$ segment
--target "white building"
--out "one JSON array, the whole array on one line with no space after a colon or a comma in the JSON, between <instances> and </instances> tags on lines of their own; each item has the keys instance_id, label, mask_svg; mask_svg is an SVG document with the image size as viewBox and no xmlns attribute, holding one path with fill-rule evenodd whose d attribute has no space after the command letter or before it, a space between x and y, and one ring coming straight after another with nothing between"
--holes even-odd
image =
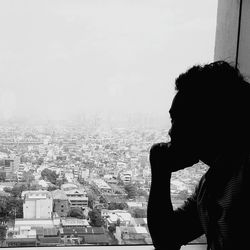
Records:
<instances>
[{"instance_id":1,"label":"white building","mask_svg":"<svg viewBox=\"0 0 250 250\"><path fill-rule=\"evenodd\" d=\"M121 172L120 175L121 180L122 180L125 185L130 183L132 180L132 171L123 171L125 172Z\"/></svg>"},{"instance_id":2,"label":"white building","mask_svg":"<svg viewBox=\"0 0 250 250\"><path fill-rule=\"evenodd\" d=\"M26 226L22 226L11 228L13 227L8 228L8 233L12 233L13 234L13 238L33 238L35 239L37 237L36 230L31 228L31 226L28 226L24 225Z\"/></svg>"},{"instance_id":3,"label":"white building","mask_svg":"<svg viewBox=\"0 0 250 250\"><path fill-rule=\"evenodd\" d=\"M50 228L59 227L61 222L60 219L60 217L55 216L55 217L48 219L27 219L21 218L15 219L15 228L19 228L23 226L40 227L46 228Z\"/></svg>"},{"instance_id":4,"label":"white building","mask_svg":"<svg viewBox=\"0 0 250 250\"><path fill-rule=\"evenodd\" d=\"M65 174L65 178L66 178L68 182L73 182L74 178L74 176L73 172L66 172Z\"/></svg>"},{"instance_id":5,"label":"white building","mask_svg":"<svg viewBox=\"0 0 250 250\"><path fill-rule=\"evenodd\" d=\"M17 173L17 177L18 181L22 180L25 166L24 164L19 164Z\"/></svg>"},{"instance_id":6,"label":"white building","mask_svg":"<svg viewBox=\"0 0 250 250\"><path fill-rule=\"evenodd\" d=\"M26 219L50 219L52 215L53 207L53 202L52 195L47 191L40 190L36 191L26 191L22 192L22 198L24 199L23 210L23 218Z\"/></svg>"},{"instance_id":7,"label":"white building","mask_svg":"<svg viewBox=\"0 0 250 250\"><path fill-rule=\"evenodd\" d=\"M120 224L122 226L127 226L131 224L131 221L132 217L130 213L124 210L103 210L102 212L102 216L105 217L106 217L108 225L109 224L116 224L118 220Z\"/></svg>"},{"instance_id":8,"label":"white building","mask_svg":"<svg viewBox=\"0 0 250 250\"><path fill-rule=\"evenodd\" d=\"M81 178L86 179L88 179L90 174L90 173L89 169L83 169L81 172Z\"/></svg>"}]
</instances>

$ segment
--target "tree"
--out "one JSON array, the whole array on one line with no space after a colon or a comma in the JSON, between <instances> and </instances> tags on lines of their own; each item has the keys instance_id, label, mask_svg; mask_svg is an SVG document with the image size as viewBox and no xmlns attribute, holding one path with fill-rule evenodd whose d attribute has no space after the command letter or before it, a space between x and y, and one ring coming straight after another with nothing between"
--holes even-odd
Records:
<instances>
[{"instance_id":1,"label":"tree","mask_svg":"<svg viewBox=\"0 0 250 250\"><path fill-rule=\"evenodd\" d=\"M147 213L145 209L137 208L135 208L132 212L133 217L136 218L146 218L147 217Z\"/></svg>"},{"instance_id":2,"label":"tree","mask_svg":"<svg viewBox=\"0 0 250 250\"><path fill-rule=\"evenodd\" d=\"M0 172L0 182L4 182L6 178L6 173L4 172Z\"/></svg>"},{"instance_id":3,"label":"tree","mask_svg":"<svg viewBox=\"0 0 250 250\"><path fill-rule=\"evenodd\" d=\"M6 237L6 235L7 229L5 225L0 225L0 239L1 245L0 245L2 248L2 245Z\"/></svg>"},{"instance_id":4,"label":"tree","mask_svg":"<svg viewBox=\"0 0 250 250\"><path fill-rule=\"evenodd\" d=\"M33 182L35 178L32 172L33 171L26 171L28 172L23 172L23 176L21 180L21 182L25 182L29 188L32 182Z\"/></svg>"},{"instance_id":5,"label":"tree","mask_svg":"<svg viewBox=\"0 0 250 250\"><path fill-rule=\"evenodd\" d=\"M23 200L19 198L13 197L7 197L7 199L8 215L10 219L21 218L23 218Z\"/></svg>"},{"instance_id":6,"label":"tree","mask_svg":"<svg viewBox=\"0 0 250 250\"><path fill-rule=\"evenodd\" d=\"M125 203L120 203L110 202L112 203L108 204L108 209L110 210L114 210L118 209L119 210L123 210L128 208L128 205Z\"/></svg>"},{"instance_id":7,"label":"tree","mask_svg":"<svg viewBox=\"0 0 250 250\"><path fill-rule=\"evenodd\" d=\"M16 218L23 218L23 200L17 197L1 197L0 204L0 224L4 224L10 220L12 220Z\"/></svg>"},{"instance_id":8,"label":"tree","mask_svg":"<svg viewBox=\"0 0 250 250\"><path fill-rule=\"evenodd\" d=\"M85 217L81 208L73 208L69 211L68 216L69 217L73 217L81 219L85 219Z\"/></svg>"},{"instance_id":9,"label":"tree","mask_svg":"<svg viewBox=\"0 0 250 250\"><path fill-rule=\"evenodd\" d=\"M44 162L44 160L41 156L39 159L38 157L37 163L38 165L42 165Z\"/></svg>"},{"instance_id":10,"label":"tree","mask_svg":"<svg viewBox=\"0 0 250 250\"><path fill-rule=\"evenodd\" d=\"M57 178L55 184L57 187L61 188L61 184L62 185L68 182L64 174L61 178Z\"/></svg>"},{"instance_id":11,"label":"tree","mask_svg":"<svg viewBox=\"0 0 250 250\"><path fill-rule=\"evenodd\" d=\"M47 189L47 191L52 191L57 190L57 187L55 186L48 186Z\"/></svg>"},{"instance_id":12,"label":"tree","mask_svg":"<svg viewBox=\"0 0 250 250\"><path fill-rule=\"evenodd\" d=\"M131 199L135 198L137 194L137 189L135 185L129 184L124 187L126 192L127 192L128 198Z\"/></svg>"},{"instance_id":13,"label":"tree","mask_svg":"<svg viewBox=\"0 0 250 250\"><path fill-rule=\"evenodd\" d=\"M89 216L91 221L91 226L98 227L99 227L103 226L105 222L104 221L101 215L101 214L100 210L96 209L93 209L93 210L89 212Z\"/></svg>"},{"instance_id":14,"label":"tree","mask_svg":"<svg viewBox=\"0 0 250 250\"><path fill-rule=\"evenodd\" d=\"M119 217L116 222L116 226L118 226L119 227L121 223L121 221Z\"/></svg>"},{"instance_id":15,"label":"tree","mask_svg":"<svg viewBox=\"0 0 250 250\"><path fill-rule=\"evenodd\" d=\"M88 193L87 197L88 195L88 205L92 210L96 199L95 198L93 194L92 193Z\"/></svg>"},{"instance_id":16,"label":"tree","mask_svg":"<svg viewBox=\"0 0 250 250\"><path fill-rule=\"evenodd\" d=\"M5 224L8 219L8 215L7 202L7 197L0 197L0 225L1 225Z\"/></svg>"},{"instance_id":17,"label":"tree","mask_svg":"<svg viewBox=\"0 0 250 250\"><path fill-rule=\"evenodd\" d=\"M86 183L85 179L79 176L77 180L80 184L85 185L86 185Z\"/></svg>"},{"instance_id":18,"label":"tree","mask_svg":"<svg viewBox=\"0 0 250 250\"><path fill-rule=\"evenodd\" d=\"M22 198L21 197L21 195L23 191L28 190L28 189L27 185L23 184L17 184L12 187L13 188L5 187L4 190L5 192L9 193L14 197Z\"/></svg>"},{"instance_id":19,"label":"tree","mask_svg":"<svg viewBox=\"0 0 250 250\"><path fill-rule=\"evenodd\" d=\"M28 190L38 190L42 189L42 186L38 184L33 184L31 185L30 185Z\"/></svg>"},{"instance_id":20,"label":"tree","mask_svg":"<svg viewBox=\"0 0 250 250\"><path fill-rule=\"evenodd\" d=\"M42 169L41 175L42 179L46 181L48 181L55 185L57 184L57 180L59 176L60 175L56 174L56 172L51 170L47 168L46 167L43 171Z\"/></svg>"},{"instance_id":21,"label":"tree","mask_svg":"<svg viewBox=\"0 0 250 250\"><path fill-rule=\"evenodd\" d=\"M102 196L100 196L99 201L101 203L106 203L106 199Z\"/></svg>"},{"instance_id":22,"label":"tree","mask_svg":"<svg viewBox=\"0 0 250 250\"><path fill-rule=\"evenodd\" d=\"M109 232L113 234L116 230L116 226L113 224L111 224L108 228Z\"/></svg>"},{"instance_id":23,"label":"tree","mask_svg":"<svg viewBox=\"0 0 250 250\"><path fill-rule=\"evenodd\" d=\"M183 201L187 200L187 199L189 195L188 191L186 190L182 190L180 191L179 192L177 196L178 198L179 199Z\"/></svg>"},{"instance_id":24,"label":"tree","mask_svg":"<svg viewBox=\"0 0 250 250\"><path fill-rule=\"evenodd\" d=\"M147 192L147 191L140 189L137 191L137 195L140 196L142 196L146 198L147 200L149 197L149 196Z\"/></svg>"},{"instance_id":25,"label":"tree","mask_svg":"<svg viewBox=\"0 0 250 250\"><path fill-rule=\"evenodd\" d=\"M108 206L108 210L113 210L117 209L117 204L113 202L111 203L109 203Z\"/></svg>"},{"instance_id":26,"label":"tree","mask_svg":"<svg viewBox=\"0 0 250 250\"><path fill-rule=\"evenodd\" d=\"M118 203L118 209L123 210L128 209L128 205L125 203Z\"/></svg>"}]
</instances>

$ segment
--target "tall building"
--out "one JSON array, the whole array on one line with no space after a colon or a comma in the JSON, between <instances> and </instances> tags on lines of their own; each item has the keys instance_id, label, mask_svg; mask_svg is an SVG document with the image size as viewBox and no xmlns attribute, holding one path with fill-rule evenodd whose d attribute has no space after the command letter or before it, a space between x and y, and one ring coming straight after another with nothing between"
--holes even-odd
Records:
<instances>
[{"instance_id":1,"label":"tall building","mask_svg":"<svg viewBox=\"0 0 250 250\"><path fill-rule=\"evenodd\" d=\"M14 160L12 159L5 159L4 162L4 171L6 174L6 179L12 179L14 177L15 169Z\"/></svg>"},{"instance_id":2,"label":"tall building","mask_svg":"<svg viewBox=\"0 0 250 250\"><path fill-rule=\"evenodd\" d=\"M24 168L25 168L24 164L19 164L17 172L17 177L18 181L21 181L23 177Z\"/></svg>"},{"instance_id":3,"label":"tall building","mask_svg":"<svg viewBox=\"0 0 250 250\"><path fill-rule=\"evenodd\" d=\"M6 179L15 179L17 175L18 168L20 163L20 157L13 155L10 156L12 157L4 159L3 169L6 174Z\"/></svg>"},{"instance_id":4,"label":"tall building","mask_svg":"<svg viewBox=\"0 0 250 250\"><path fill-rule=\"evenodd\" d=\"M26 191L22 192L22 198L24 199L23 210L23 218L26 219L50 219L52 215L53 209L53 199L51 194L49 191L39 190L37 191Z\"/></svg>"}]
</instances>

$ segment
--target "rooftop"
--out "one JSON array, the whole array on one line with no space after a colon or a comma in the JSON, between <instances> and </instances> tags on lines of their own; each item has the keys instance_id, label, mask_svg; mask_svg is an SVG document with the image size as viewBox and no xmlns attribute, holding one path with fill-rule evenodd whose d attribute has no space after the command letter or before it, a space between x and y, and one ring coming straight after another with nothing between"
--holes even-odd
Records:
<instances>
[{"instance_id":1,"label":"rooftop","mask_svg":"<svg viewBox=\"0 0 250 250\"><path fill-rule=\"evenodd\" d=\"M80 219L76 218L67 217L67 218L62 219L62 225L65 226L88 226L89 224L87 220Z\"/></svg>"},{"instance_id":2,"label":"rooftop","mask_svg":"<svg viewBox=\"0 0 250 250\"><path fill-rule=\"evenodd\" d=\"M56 190L55 190L51 192L53 199L62 200L68 200L68 198L64 191L62 190L58 190L60 189Z\"/></svg>"}]
</instances>

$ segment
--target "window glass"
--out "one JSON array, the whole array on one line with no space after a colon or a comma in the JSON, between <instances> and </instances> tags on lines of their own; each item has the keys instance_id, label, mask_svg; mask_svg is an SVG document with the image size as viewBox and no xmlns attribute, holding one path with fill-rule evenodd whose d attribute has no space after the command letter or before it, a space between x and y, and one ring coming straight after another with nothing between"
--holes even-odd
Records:
<instances>
[{"instance_id":1,"label":"window glass","mask_svg":"<svg viewBox=\"0 0 250 250\"><path fill-rule=\"evenodd\" d=\"M49 246L58 246L90 244L104 245L129 244L152 244L147 225L147 203L151 180L150 164L148 160L149 150L153 143L169 140L168 133L170 126L169 110L174 93L174 80L181 73L194 64L211 62L213 58L215 35L217 0L204 1L194 0L186 1L166 0L84 0L1 0L0 5L0 195L0 247ZM192 192L201 175L205 172L206 167L202 162L193 167L175 173L172 179L172 192L174 207L179 206Z\"/></svg>"}]
</instances>

